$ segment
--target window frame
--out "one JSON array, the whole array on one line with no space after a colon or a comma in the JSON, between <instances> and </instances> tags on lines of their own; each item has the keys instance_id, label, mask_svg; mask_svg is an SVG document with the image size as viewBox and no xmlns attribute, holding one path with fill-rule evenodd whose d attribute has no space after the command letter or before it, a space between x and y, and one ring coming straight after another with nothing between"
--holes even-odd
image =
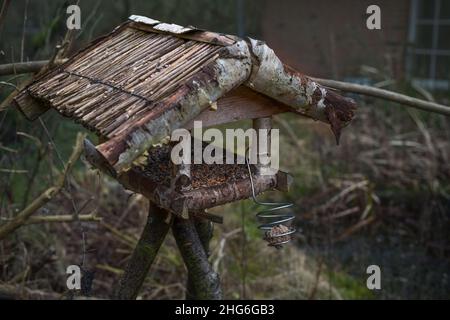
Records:
<instances>
[{"instance_id":1,"label":"window frame","mask_svg":"<svg viewBox=\"0 0 450 320\"><path fill-rule=\"evenodd\" d=\"M442 0L435 0L434 5L434 15L432 19L424 19L418 18L419 4L419 0L411 0L410 7L410 13L408 38L409 46L408 44L406 67L407 73L412 82L426 88L448 90L450 89L450 79L440 79L436 78L437 70L437 60L439 56L450 57L450 50L438 49L439 31L439 27L443 25L450 25L450 18L444 19L440 19L440 10ZM432 43L431 48L420 48L416 47L417 26L425 25L432 26ZM414 59L416 55L425 55L430 58L429 73L428 77L425 78L415 77L413 67Z\"/></svg>"}]
</instances>

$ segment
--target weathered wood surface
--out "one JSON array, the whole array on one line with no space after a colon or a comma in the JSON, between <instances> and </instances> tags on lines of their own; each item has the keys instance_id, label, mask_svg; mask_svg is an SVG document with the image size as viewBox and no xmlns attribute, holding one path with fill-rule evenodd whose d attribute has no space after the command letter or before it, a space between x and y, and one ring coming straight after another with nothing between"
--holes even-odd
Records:
<instances>
[{"instance_id":1,"label":"weathered wood surface","mask_svg":"<svg viewBox=\"0 0 450 320\"><path fill-rule=\"evenodd\" d=\"M197 216L192 219L196 232L201 243L207 259L210 257L210 242L212 238L214 229L212 222L206 219ZM202 291L199 292L197 291L199 286L195 283L195 278L188 274L188 277L186 287L186 300L200 299L203 295ZM220 283L218 283L218 287L220 288ZM216 281L219 282L218 277ZM222 298L221 296L217 298Z\"/></svg>"},{"instance_id":2,"label":"weathered wood surface","mask_svg":"<svg viewBox=\"0 0 450 320\"><path fill-rule=\"evenodd\" d=\"M113 138L105 143L96 147L99 151L118 172L128 169L133 160L153 145L158 143L166 137L170 135L173 130L181 127L187 122L198 115L203 110L207 108L225 94L247 79L251 65L245 43L241 41L232 46L224 47L220 50L218 57L213 61L203 66L201 70L195 74L171 95L160 101L149 111L139 119L127 127L115 134Z\"/></svg>"},{"instance_id":3,"label":"weathered wood surface","mask_svg":"<svg viewBox=\"0 0 450 320\"><path fill-rule=\"evenodd\" d=\"M191 40L224 46L232 45L240 39L231 36L202 30L193 29L189 32L177 34L178 37L185 39ZM130 24L130 27L140 30L150 32L161 33L166 34L171 32L165 32L154 28L148 25L141 23L136 23L134 22Z\"/></svg>"},{"instance_id":4,"label":"weathered wood surface","mask_svg":"<svg viewBox=\"0 0 450 320\"><path fill-rule=\"evenodd\" d=\"M173 36L165 36L124 28L120 33L100 43L87 52L77 57L27 88L27 92L32 96L45 100L63 115L70 117L102 136L111 138L126 130L132 121L144 116L157 106L160 100L174 93L182 83L200 71L202 67L215 59L221 48L207 44L184 40Z\"/></svg>"},{"instance_id":5,"label":"weathered wood surface","mask_svg":"<svg viewBox=\"0 0 450 320\"><path fill-rule=\"evenodd\" d=\"M250 198L252 194L251 191L251 184L249 179L243 179L235 182L206 188L202 188L183 193L183 194L186 199L185 206L190 210L195 211L210 208L232 202ZM253 175L253 181L256 195L265 191L277 189L277 180L276 176L262 175Z\"/></svg>"},{"instance_id":6,"label":"weathered wood surface","mask_svg":"<svg viewBox=\"0 0 450 320\"><path fill-rule=\"evenodd\" d=\"M246 85L253 89L287 105L299 112L309 117L329 123L338 141L341 129L351 121L354 115L356 105L352 99L345 98L313 81L309 77L305 76L283 64L271 48L268 47L264 42L257 40L249 39L248 43L253 59L252 72L246 83Z\"/></svg>"},{"instance_id":7,"label":"weathered wood surface","mask_svg":"<svg viewBox=\"0 0 450 320\"><path fill-rule=\"evenodd\" d=\"M208 260L208 256L205 249L205 244L200 238L193 221L191 219L187 220L176 217L173 224L172 229L174 237L188 271L188 291L187 296L192 299L201 300L219 300L223 298L219 275L213 269Z\"/></svg>"},{"instance_id":8,"label":"weathered wood surface","mask_svg":"<svg viewBox=\"0 0 450 320\"><path fill-rule=\"evenodd\" d=\"M202 121L202 126L206 127L219 125L245 119L253 119L272 116L273 115L292 111L292 109L285 105L273 99L252 90L244 86L240 86L217 101L217 110L207 109L183 126L185 129L192 129L194 125L194 121Z\"/></svg>"},{"instance_id":9,"label":"weathered wood surface","mask_svg":"<svg viewBox=\"0 0 450 320\"><path fill-rule=\"evenodd\" d=\"M256 142L258 144L256 156L257 162L255 166L258 175L268 175L272 169L270 167L270 163L263 163L269 159L270 159L271 145L271 138L270 131L272 128L272 117L261 117L253 120L253 128L259 133L258 138Z\"/></svg>"},{"instance_id":10,"label":"weathered wood surface","mask_svg":"<svg viewBox=\"0 0 450 320\"><path fill-rule=\"evenodd\" d=\"M188 213L196 215L206 209L247 198L252 196L250 181L246 164L190 164L189 169L189 188L178 188L171 179L173 168L170 158L170 145L165 145L156 147L149 150L145 160L134 166L129 170L117 174L109 165L93 145L88 143L85 144L86 158L98 168L117 179L126 189L142 194L159 206L179 216L184 216ZM279 170L275 175L256 175L254 166L252 169L256 195L268 190L288 191L293 178L288 174ZM208 219L220 223L221 221L215 217L202 215ZM224 161L228 155L223 152ZM239 157L234 155L235 160Z\"/></svg>"},{"instance_id":11,"label":"weathered wood surface","mask_svg":"<svg viewBox=\"0 0 450 320\"><path fill-rule=\"evenodd\" d=\"M132 169L119 175L117 179L125 188L144 195L153 202L162 207L179 216L182 216L184 210L191 212L195 215L195 212L232 202L250 198L252 195L250 180L247 178L228 183L221 184L192 190L183 192L173 192L170 187L162 186L144 175L136 169ZM287 173L279 171L277 175L272 176L254 175L253 179L256 195L269 190L287 190L289 182L292 178L287 178ZM277 181L281 176L280 185L279 187Z\"/></svg>"},{"instance_id":12,"label":"weathered wood surface","mask_svg":"<svg viewBox=\"0 0 450 320\"><path fill-rule=\"evenodd\" d=\"M172 220L169 213L150 202L149 211L146 225L129 261L114 293L112 298L124 300L136 299L137 296L143 284L153 262L172 224Z\"/></svg>"}]
</instances>

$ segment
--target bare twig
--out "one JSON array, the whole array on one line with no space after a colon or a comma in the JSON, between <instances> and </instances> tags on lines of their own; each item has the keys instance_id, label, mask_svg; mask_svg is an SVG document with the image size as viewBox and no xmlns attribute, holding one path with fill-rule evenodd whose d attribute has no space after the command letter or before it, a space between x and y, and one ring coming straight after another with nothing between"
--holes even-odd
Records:
<instances>
[{"instance_id":1,"label":"bare twig","mask_svg":"<svg viewBox=\"0 0 450 320\"><path fill-rule=\"evenodd\" d=\"M121 275L125 272L121 269L117 268L115 268L107 264L97 264L96 267L98 269L107 271L116 275Z\"/></svg>"},{"instance_id":2,"label":"bare twig","mask_svg":"<svg viewBox=\"0 0 450 320\"><path fill-rule=\"evenodd\" d=\"M5 146L0 143L0 150L1 150L12 153L17 153L18 151L18 150L11 148Z\"/></svg>"},{"instance_id":3,"label":"bare twig","mask_svg":"<svg viewBox=\"0 0 450 320\"><path fill-rule=\"evenodd\" d=\"M16 285L0 284L0 299L8 299L17 300L22 299L45 300L57 300L62 299L63 295L58 293L41 291L42 290L36 290L22 287L21 285Z\"/></svg>"},{"instance_id":4,"label":"bare twig","mask_svg":"<svg viewBox=\"0 0 450 320\"><path fill-rule=\"evenodd\" d=\"M25 39L25 32L27 20L28 6L29 2L30 1L26 0L25 5L24 15L22 33L21 46L21 50L20 61L23 62L24 60Z\"/></svg>"},{"instance_id":5,"label":"bare twig","mask_svg":"<svg viewBox=\"0 0 450 320\"><path fill-rule=\"evenodd\" d=\"M61 300L66 298L64 293L49 292L40 290L32 289L18 285L0 284L0 300L6 299L11 300L20 300L24 299L37 300ZM77 300L99 300L98 298L92 297L79 296L74 298Z\"/></svg>"},{"instance_id":6,"label":"bare twig","mask_svg":"<svg viewBox=\"0 0 450 320\"><path fill-rule=\"evenodd\" d=\"M16 74L29 73L35 73L41 70L45 66L49 63L49 60L40 60L38 61L33 61L17 63L13 63L0 65L0 76ZM62 59L57 61L56 59L55 64L61 64L68 60L66 59Z\"/></svg>"},{"instance_id":7,"label":"bare twig","mask_svg":"<svg viewBox=\"0 0 450 320\"><path fill-rule=\"evenodd\" d=\"M1 31L2 24L6 16L7 11L11 0L4 0L0 11L0 29Z\"/></svg>"},{"instance_id":8,"label":"bare twig","mask_svg":"<svg viewBox=\"0 0 450 320\"><path fill-rule=\"evenodd\" d=\"M371 96L378 98L395 102L405 105L420 109L445 115L450 117L450 107L427 101L415 98L405 95L390 91L369 86L332 80L324 79L312 79L325 86L336 89L349 92Z\"/></svg>"},{"instance_id":9,"label":"bare twig","mask_svg":"<svg viewBox=\"0 0 450 320\"><path fill-rule=\"evenodd\" d=\"M102 220L102 218L97 216L96 214L86 214L80 215L78 216L78 220L76 220L72 214L70 214L65 215L60 215L42 216L30 217L26 223L28 226L28 224L51 223L78 222L76 221L91 222L98 222Z\"/></svg>"},{"instance_id":10,"label":"bare twig","mask_svg":"<svg viewBox=\"0 0 450 320\"><path fill-rule=\"evenodd\" d=\"M76 161L82 153L83 139L85 138L85 134L79 133L72 153L69 159L62 172L58 178L54 186L51 187L46 190L28 205L25 209L18 213L16 217L12 220L0 226L0 240L4 238L17 229L24 225L33 214L40 208L53 198L56 194L60 192L64 185L68 174L73 167Z\"/></svg>"},{"instance_id":11,"label":"bare twig","mask_svg":"<svg viewBox=\"0 0 450 320\"><path fill-rule=\"evenodd\" d=\"M0 81L0 85L10 86L11 87L17 90L18 90L18 87L12 83L4 81Z\"/></svg>"},{"instance_id":12,"label":"bare twig","mask_svg":"<svg viewBox=\"0 0 450 320\"><path fill-rule=\"evenodd\" d=\"M125 244L126 244L130 247L133 248L135 247L137 243L137 239L122 232L116 228L107 223L102 221L101 223L100 221L101 226L102 226L109 230L114 236Z\"/></svg>"},{"instance_id":13,"label":"bare twig","mask_svg":"<svg viewBox=\"0 0 450 320\"><path fill-rule=\"evenodd\" d=\"M26 191L25 189L23 200L23 204L22 208L24 208L28 202L29 196L31 191L41 163L47 153L47 149L42 143L40 139L36 137L26 133L22 132L17 132L17 136L22 136L34 142L37 148L37 158L31 170L31 174L27 184Z\"/></svg>"},{"instance_id":14,"label":"bare twig","mask_svg":"<svg viewBox=\"0 0 450 320\"><path fill-rule=\"evenodd\" d=\"M69 52L76 33L78 31L75 29L67 29L63 41L59 47L56 53L56 54L52 60L51 65L52 66L54 65L54 61L57 61L67 57ZM76 3L76 5L79 5L79 0Z\"/></svg>"},{"instance_id":15,"label":"bare twig","mask_svg":"<svg viewBox=\"0 0 450 320\"><path fill-rule=\"evenodd\" d=\"M308 300L312 300L315 299L317 291L319 286L321 273L322 273L323 265L324 265L324 261L323 257L321 257L318 262L318 265L316 271L313 287L312 287L310 292L308 296Z\"/></svg>"},{"instance_id":16,"label":"bare twig","mask_svg":"<svg viewBox=\"0 0 450 320\"><path fill-rule=\"evenodd\" d=\"M0 172L3 173L8 173L21 174L28 173L28 170L12 169L10 169L0 168Z\"/></svg>"},{"instance_id":17,"label":"bare twig","mask_svg":"<svg viewBox=\"0 0 450 320\"><path fill-rule=\"evenodd\" d=\"M219 243L214 250L213 254L217 256L213 263L213 270L218 273L220 263L222 259L223 259L225 255L225 251L224 251L227 240L240 233L243 231L241 228L237 228L227 233L223 234Z\"/></svg>"},{"instance_id":18,"label":"bare twig","mask_svg":"<svg viewBox=\"0 0 450 320\"><path fill-rule=\"evenodd\" d=\"M368 218L360 221L354 225L350 227L346 230L333 241L339 241L343 240L351 235L355 233L364 227L376 221L376 216L373 215Z\"/></svg>"}]
</instances>

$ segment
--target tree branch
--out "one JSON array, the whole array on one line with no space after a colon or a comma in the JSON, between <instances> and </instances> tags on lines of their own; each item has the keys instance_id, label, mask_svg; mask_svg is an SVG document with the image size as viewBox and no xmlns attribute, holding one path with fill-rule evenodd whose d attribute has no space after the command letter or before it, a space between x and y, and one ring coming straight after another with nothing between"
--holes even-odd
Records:
<instances>
[{"instance_id":1,"label":"tree branch","mask_svg":"<svg viewBox=\"0 0 450 320\"><path fill-rule=\"evenodd\" d=\"M60 215L42 216L30 217L26 223L27 225L31 224L48 223L54 223L75 222L79 221L88 222L98 222L102 220L102 218L97 216L94 214L83 214L78 216L78 220L73 217L75 216L71 215Z\"/></svg>"},{"instance_id":2,"label":"tree branch","mask_svg":"<svg viewBox=\"0 0 450 320\"><path fill-rule=\"evenodd\" d=\"M3 22L6 16L7 11L11 1L9 0L4 0L2 6L0 10L0 30L1 30Z\"/></svg>"},{"instance_id":3,"label":"tree branch","mask_svg":"<svg viewBox=\"0 0 450 320\"><path fill-rule=\"evenodd\" d=\"M0 284L0 300L21 300L25 299L32 300L63 300L67 299L66 293L49 292L33 289L28 288L21 285ZM99 298L82 296L78 296L73 298L75 300L100 300Z\"/></svg>"},{"instance_id":4,"label":"tree branch","mask_svg":"<svg viewBox=\"0 0 450 320\"><path fill-rule=\"evenodd\" d=\"M431 112L439 113L443 115L450 116L450 107L412 97L387 90L377 88L370 86L325 79L312 79L322 85L323 85L331 88L354 93L375 97L409 106Z\"/></svg>"},{"instance_id":5,"label":"tree branch","mask_svg":"<svg viewBox=\"0 0 450 320\"><path fill-rule=\"evenodd\" d=\"M68 174L81 154L83 149L83 141L86 135L79 133L72 153L63 171L58 178L55 185L51 187L46 190L28 205L25 209L18 213L16 217L12 220L0 226L0 240L4 239L7 236L26 223L29 218L40 208L52 199L64 186Z\"/></svg>"},{"instance_id":6,"label":"tree branch","mask_svg":"<svg viewBox=\"0 0 450 320\"><path fill-rule=\"evenodd\" d=\"M0 76L20 74L27 73L35 73L41 70L45 66L49 63L49 60L41 60L39 61L34 61L15 63L6 64L0 65ZM55 64L61 64L68 60L66 59L60 59L55 61Z\"/></svg>"},{"instance_id":7,"label":"tree branch","mask_svg":"<svg viewBox=\"0 0 450 320\"><path fill-rule=\"evenodd\" d=\"M59 300L63 298L63 294L56 293L52 292L43 292L45 291L31 289L17 285L0 284L0 300L20 300L24 299L41 300Z\"/></svg>"},{"instance_id":8,"label":"tree branch","mask_svg":"<svg viewBox=\"0 0 450 320\"><path fill-rule=\"evenodd\" d=\"M416 98L390 91L370 86L326 79L312 78L310 79L324 86L335 89L358 94L370 96L394 102L428 111L450 116L450 107ZM50 62L49 60L43 60L39 61L34 61L19 63L15 63L0 65L0 76L6 75L26 73L34 73L40 70ZM62 59L55 61L55 64L61 64L67 61L67 59Z\"/></svg>"}]
</instances>

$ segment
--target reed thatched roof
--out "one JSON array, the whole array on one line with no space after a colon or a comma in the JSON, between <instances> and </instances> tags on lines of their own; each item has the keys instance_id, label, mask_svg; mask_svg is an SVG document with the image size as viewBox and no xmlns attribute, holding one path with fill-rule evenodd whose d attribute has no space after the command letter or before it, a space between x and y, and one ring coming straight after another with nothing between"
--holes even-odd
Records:
<instances>
[{"instance_id":1,"label":"reed thatched roof","mask_svg":"<svg viewBox=\"0 0 450 320\"><path fill-rule=\"evenodd\" d=\"M271 49L262 42L250 39L244 40L232 36L164 23L142 16L131 16L129 20L116 28L113 32L93 42L64 63L41 76L19 94L15 102L28 118L35 118L49 108L53 108L63 115L69 117L95 132L107 141L95 148L112 171L120 172L129 168L133 161L147 149L160 141L175 129L186 125L210 107L216 108L221 99L234 89L242 85L247 89L235 91L235 96L245 96L247 100L240 107L251 109L252 105L272 105L274 113L288 110L330 123L334 132L338 135L340 129L350 121L353 115L354 103L319 85L305 76L284 66Z\"/></svg>"},{"instance_id":2,"label":"reed thatched roof","mask_svg":"<svg viewBox=\"0 0 450 320\"><path fill-rule=\"evenodd\" d=\"M158 106L158 102L171 95L188 79L201 70L206 65L218 57L218 53L222 46L180 38L173 35L143 31L125 24L106 37L96 42L75 56L68 62L29 87L27 92L31 95L47 102L60 113L77 121L105 138L111 138L118 135L125 130L137 119L151 113L157 114L164 111L167 105Z\"/></svg>"}]
</instances>

